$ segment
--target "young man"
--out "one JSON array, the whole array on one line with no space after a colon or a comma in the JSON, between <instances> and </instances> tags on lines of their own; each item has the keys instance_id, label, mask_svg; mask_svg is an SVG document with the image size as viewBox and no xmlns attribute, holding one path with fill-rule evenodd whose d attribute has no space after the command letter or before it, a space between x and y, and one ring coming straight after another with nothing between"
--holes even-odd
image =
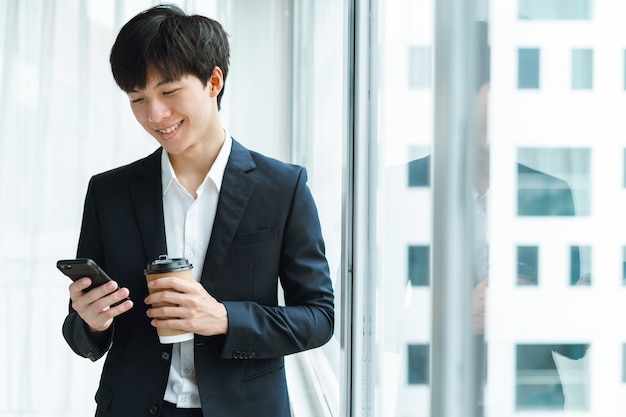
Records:
<instances>
[{"instance_id":1,"label":"young man","mask_svg":"<svg viewBox=\"0 0 626 417\"><path fill-rule=\"evenodd\" d=\"M175 6L156 6L137 15L122 28L109 55L113 74L118 85L127 93L136 119L157 141L161 147L149 157L93 177L88 187L77 256L95 260L116 281L83 293L91 282L87 277L70 285L71 308L62 328L66 340L76 353L95 361L108 352L96 398L97 416L134 417L145 415L178 416L249 416L290 417L283 356L323 345L332 336L334 321L333 293L317 211L306 182L306 171L301 167L285 164L246 149L227 134L220 121L219 110L229 63L228 37L218 22L202 16L188 16ZM193 283L169 276L154 281L152 289L166 290L149 295L143 269L163 253L172 258L187 258L193 265ZM192 341L161 345L155 328L173 328L195 333ZM285 306L278 306L277 293L279 282L285 293ZM150 308L154 303L170 302L177 306ZM128 296L131 300L108 307Z\"/></svg>"}]
</instances>

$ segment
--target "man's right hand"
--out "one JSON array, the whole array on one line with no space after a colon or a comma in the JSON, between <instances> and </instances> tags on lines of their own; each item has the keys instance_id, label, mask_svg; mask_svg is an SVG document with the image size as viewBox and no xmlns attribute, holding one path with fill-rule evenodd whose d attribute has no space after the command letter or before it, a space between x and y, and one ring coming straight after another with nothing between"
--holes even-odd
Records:
<instances>
[{"instance_id":1,"label":"man's right hand","mask_svg":"<svg viewBox=\"0 0 626 417\"><path fill-rule=\"evenodd\" d=\"M112 281L95 288L85 293L82 291L91 285L91 278L85 277L74 281L69 287L69 291L72 302L72 307L85 322L89 331L95 333L106 331L111 325L115 317L129 310L134 306L132 300L127 300L113 308L111 305L129 296L129 290L126 288L118 288L117 282Z\"/></svg>"}]
</instances>

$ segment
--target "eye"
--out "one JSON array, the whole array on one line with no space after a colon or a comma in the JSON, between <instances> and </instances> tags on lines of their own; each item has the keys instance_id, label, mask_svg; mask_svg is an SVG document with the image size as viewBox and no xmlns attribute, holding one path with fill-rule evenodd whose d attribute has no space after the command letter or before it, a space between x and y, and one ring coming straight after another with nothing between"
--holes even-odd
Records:
<instances>
[{"instance_id":1,"label":"eye","mask_svg":"<svg viewBox=\"0 0 626 417\"><path fill-rule=\"evenodd\" d=\"M175 89L174 89L166 91L163 92L163 95L170 95L178 91L179 89L177 88Z\"/></svg>"},{"instance_id":2,"label":"eye","mask_svg":"<svg viewBox=\"0 0 626 417\"><path fill-rule=\"evenodd\" d=\"M136 99L131 99L131 103L135 104L138 103L142 102L143 100L143 98L134 98Z\"/></svg>"}]
</instances>

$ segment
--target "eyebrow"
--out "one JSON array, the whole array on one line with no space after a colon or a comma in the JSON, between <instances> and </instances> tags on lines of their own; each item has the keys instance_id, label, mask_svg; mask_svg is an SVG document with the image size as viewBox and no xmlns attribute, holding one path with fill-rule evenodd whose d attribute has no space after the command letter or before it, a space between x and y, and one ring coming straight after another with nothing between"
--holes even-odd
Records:
<instances>
[{"instance_id":1,"label":"eyebrow","mask_svg":"<svg viewBox=\"0 0 626 417\"><path fill-rule=\"evenodd\" d=\"M170 82L174 82L177 80L171 80L166 79L159 81L155 86L155 87L159 87L165 84L172 83ZM135 88L129 91L127 92L129 93L139 93L140 91ZM145 90L145 87L144 88Z\"/></svg>"}]
</instances>

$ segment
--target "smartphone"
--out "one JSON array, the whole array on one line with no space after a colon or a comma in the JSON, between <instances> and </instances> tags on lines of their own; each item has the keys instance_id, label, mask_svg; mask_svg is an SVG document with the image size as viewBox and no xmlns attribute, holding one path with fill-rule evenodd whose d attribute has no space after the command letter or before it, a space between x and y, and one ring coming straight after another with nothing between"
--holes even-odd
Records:
<instances>
[{"instance_id":1,"label":"smartphone","mask_svg":"<svg viewBox=\"0 0 626 417\"><path fill-rule=\"evenodd\" d=\"M74 281L84 277L88 277L92 280L92 284L82 292L87 292L93 288L100 286L112 280L96 262L88 258L78 258L76 259L57 260L57 268L65 275ZM113 307L129 299L127 296L127 298L119 301L112 305Z\"/></svg>"}]
</instances>

